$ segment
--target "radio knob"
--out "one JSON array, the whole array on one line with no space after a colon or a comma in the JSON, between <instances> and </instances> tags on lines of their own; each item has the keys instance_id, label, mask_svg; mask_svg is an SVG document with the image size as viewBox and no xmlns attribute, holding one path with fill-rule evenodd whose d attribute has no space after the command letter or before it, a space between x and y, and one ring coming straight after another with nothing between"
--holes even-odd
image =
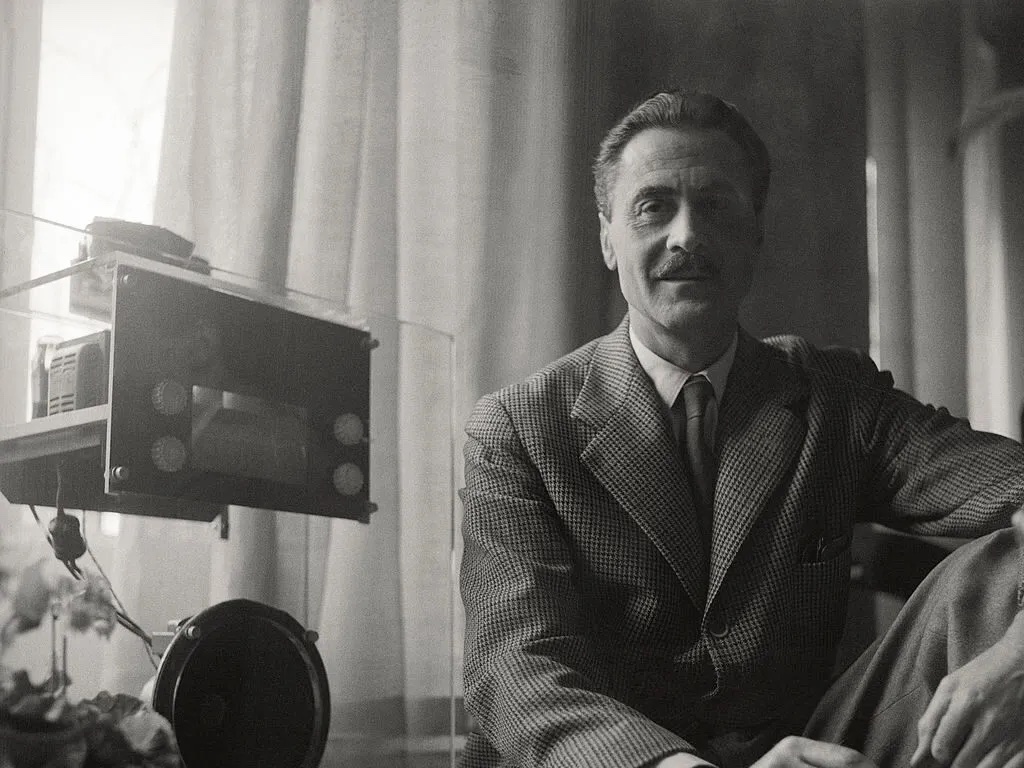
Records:
<instances>
[{"instance_id":1,"label":"radio knob","mask_svg":"<svg viewBox=\"0 0 1024 768\"><path fill-rule=\"evenodd\" d=\"M333 432L337 441L343 445L350 446L358 444L363 439L364 433L364 426L362 420L355 414L351 413L347 413L337 417L334 422Z\"/></svg>"},{"instance_id":2,"label":"radio knob","mask_svg":"<svg viewBox=\"0 0 1024 768\"><path fill-rule=\"evenodd\" d=\"M172 436L163 436L155 440L151 447L151 457L156 468L163 472L172 473L180 471L185 465L187 454L185 446L179 438Z\"/></svg>"},{"instance_id":3,"label":"radio knob","mask_svg":"<svg viewBox=\"0 0 1024 768\"><path fill-rule=\"evenodd\" d=\"M154 386L151 392L151 399L154 409L163 416L174 416L180 414L185 408L188 398L187 391L181 383L166 378Z\"/></svg>"},{"instance_id":4,"label":"radio knob","mask_svg":"<svg viewBox=\"0 0 1024 768\"><path fill-rule=\"evenodd\" d=\"M363 472L359 467L352 463L345 463L340 465L334 470L333 477L333 484L338 493L347 496L355 495L363 488L364 482Z\"/></svg>"}]
</instances>

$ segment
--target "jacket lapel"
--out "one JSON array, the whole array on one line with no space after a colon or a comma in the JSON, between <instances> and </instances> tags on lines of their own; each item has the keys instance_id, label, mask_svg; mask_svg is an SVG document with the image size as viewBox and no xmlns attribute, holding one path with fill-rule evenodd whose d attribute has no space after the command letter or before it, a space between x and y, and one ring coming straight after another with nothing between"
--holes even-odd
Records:
<instances>
[{"instance_id":1,"label":"jacket lapel","mask_svg":"<svg viewBox=\"0 0 1024 768\"><path fill-rule=\"evenodd\" d=\"M791 465L803 442L807 427L801 404L807 397L807 381L799 369L776 356L768 346L757 341L741 330L737 353L727 384L722 404L718 429L719 465L715 491L712 557L708 588L708 606L714 598L745 539Z\"/></svg>"},{"instance_id":2,"label":"jacket lapel","mask_svg":"<svg viewBox=\"0 0 1024 768\"><path fill-rule=\"evenodd\" d=\"M573 409L572 416L589 424L593 436L581 451L581 460L649 537L679 578L695 606L704 609L708 567L700 545L700 534L691 494L680 455L652 383L637 361L628 337L628 321L624 321L616 330L599 342L589 370Z\"/></svg>"}]
</instances>

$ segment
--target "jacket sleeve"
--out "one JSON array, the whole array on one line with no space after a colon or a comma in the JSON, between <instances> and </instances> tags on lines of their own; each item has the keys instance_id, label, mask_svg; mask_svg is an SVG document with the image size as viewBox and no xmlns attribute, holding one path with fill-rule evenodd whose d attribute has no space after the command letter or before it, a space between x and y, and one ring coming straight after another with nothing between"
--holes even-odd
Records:
<instances>
[{"instance_id":1,"label":"jacket sleeve","mask_svg":"<svg viewBox=\"0 0 1024 768\"><path fill-rule=\"evenodd\" d=\"M607 694L607 681L586 632L570 542L565 535L539 473L522 446L508 412L494 396L481 399L467 425L463 534L465 547L461 571L461 590L466 612L465 659L466 705L479 730L508 763L520 766L646 766L671 753L695 751L689 743Z\"/></svg>"},{"instance_id":2,"label":"jacket sleeve","mask_svg":"<svg viewBox=\"0 0 1024 768\"><path fill-rule=\"evenodd\" d=\"M869 404L860 423L861 454L864 458L864 506L876 521L915 534L973 538L1007 526L1013 513L1024 506L1024 448L1020 443L1001 436L972 429L966 420L953 417L946 409L926 405L895 389L889 372L879 372L866 356L861 364L859 401Z\"/></svg>"}]
</instances>

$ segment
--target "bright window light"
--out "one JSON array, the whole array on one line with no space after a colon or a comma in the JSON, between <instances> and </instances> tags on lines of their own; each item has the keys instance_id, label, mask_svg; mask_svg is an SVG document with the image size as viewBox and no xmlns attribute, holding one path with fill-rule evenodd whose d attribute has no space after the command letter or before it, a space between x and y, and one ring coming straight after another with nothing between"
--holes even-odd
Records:
<instances>
[{"instance_id":1,"label":"bright window light","mask_svg":"<svg viewBox=\"0 0 1024 768\"><path fill-rule=\"evenodd\" d=\"M99 216L149 223L152 219L164 118L176 0L44 0L41 35L33 214L80 229ZM53 229L37 226L33 244L32 275L41 275L64 268L78 255L66 233L56 238ZM58 282L65 293L35 291L32 309L59 317L68 308L67 281ZM69 338L82 334L54 319L35 319L31 331L33 339L48 335ZM100 532L115 537L120 529L119 514L103 513L100 517Z\"/></svg>"}]
</instances>

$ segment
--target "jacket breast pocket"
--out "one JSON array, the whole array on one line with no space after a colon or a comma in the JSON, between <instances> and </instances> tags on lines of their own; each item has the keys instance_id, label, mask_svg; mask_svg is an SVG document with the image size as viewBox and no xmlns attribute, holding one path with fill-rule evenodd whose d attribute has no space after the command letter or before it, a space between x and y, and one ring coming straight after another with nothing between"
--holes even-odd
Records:
<instances>
[{"instance_id":1,"label":"jacket breast pocket","mask_svg":"<svg viewBox=\"0 0 1024 768\"><path fill-rule=\"evenodd\" d=\"M848 536L834 540L838 543L831 549L828 543L818 551L828 557L801 561L794 565L789 583L790 615L788 644L807 653L819 652L828 655L838 643L844 629L849 592L851 556Z\"/></svg>"}]
</instances>

